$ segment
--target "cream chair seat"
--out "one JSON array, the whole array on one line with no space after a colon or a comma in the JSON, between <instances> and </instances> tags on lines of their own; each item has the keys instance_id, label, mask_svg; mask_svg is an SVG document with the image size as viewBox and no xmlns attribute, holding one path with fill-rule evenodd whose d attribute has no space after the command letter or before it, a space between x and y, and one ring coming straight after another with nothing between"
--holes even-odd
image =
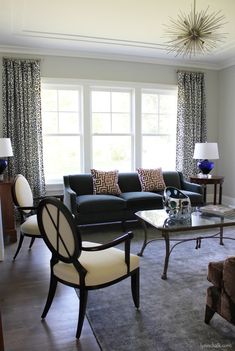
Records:
<instances>
[{"instance_id":1,"label":"cream chair seat","mask_svg":"<svg viewBox=\"0 0 235 351\"><path fill-rule=\"evenodd\" d=\"M52 253L52 257L50 261L50 270L51 274L49 290L47 300L41 318L45 318L49 310L53 300L58 282L80 290L80 302L78 322L76 336L79 340L81 333L85 315L88 293L89 290L100 289L117 283L124 279L131 277L131 287L133 300L136 308L139 308L139 256L130 253L130 244L134 234L130 232L106 244L101 244L90 242L82 242L78 228L72 215L66 206L60 201L54 198L47 198L40 202L37 214L40 231L45 242ZM124 244L124 251L115 247L120 244Z\"/></svg>"}]
</instances>

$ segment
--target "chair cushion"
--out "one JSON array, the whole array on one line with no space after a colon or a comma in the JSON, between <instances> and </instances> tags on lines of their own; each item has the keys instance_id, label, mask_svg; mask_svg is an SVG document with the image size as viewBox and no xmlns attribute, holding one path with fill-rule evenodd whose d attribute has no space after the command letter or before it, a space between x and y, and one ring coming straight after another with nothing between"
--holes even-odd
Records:
<instances>
[{"instance_id":1,"label":"chair cushion","mask_svg":"<svg viewBox=\"0 0 235 351\"><path fill-rule=\"evenodd\" d=\"M37 219L37 215L35 214L36 215L29 216L26 220L20 227L22 232L26 234L30 234L32 235L39 236L41 235L39 229Z\"/></svg>"},{"instance_id":2,"label":"chair cushion","mask_svg":"<svg viewBox=\"0 0 235 351\"><path fill-rule=\"evenodd\" d=\"M124 200L123 199L116 196L110 195L84 195L77 197L78 212L81 213L94 213L108 211L112 211L121 210L126 208L126 204Z\"/></svg>"},{"instance_id":3,"label":"chair cushion","mask_svg":"<svg viewBox=\"0 0 235 351\"><path fill-rule=\"evenodd\" d=\"M161 208L163 207L162 202L162 198L161 193L157 194L158 193L144 192L129 192L125 193L121 193L120 197L126 200L127 208L127 209L144 210L157 208Z\"/></svg>"},{"instance_id":4,"label":"chair cushion","mask_svg":"<svg viewBox=\"0 0 235 351\"><path fill-rule=\"evenodd\" d=\"M91 173L93 178L93 184L94 186L93 190L94 194L107 194L118 195L122 192L121 191L118 184L118 172L117 170L111 171L100 171L93 169L91 169Z\"/></svg>"},{"instance_id":5,"label":"chair cushion","mask_svg":"<svg viewBox=\"0 0 235 351\"><path fill-rule=\"evenodd\" d=\"M163 177L162 170L161 168L153 169L148 169L138 168L137 170L139 177L141 185L142 191L152 192L162 190L165 188L165 183Z\"/></svg>"},{"instance_id":6,"label":"chair cushion","mask_svg":"<svg viewBox=\"0 0 235 351\"><path fill-rule=\"evenodd\" d=\"M85 278L85 283L87 287L92 286L100 285L111 282L127 274L127 267L125 263L125 254L122 250L115 248L110 248L105 250L90 252L82 251L79 261L83 267L88 271ZM67 264L60 261L54 265L53 270L55 276L70 283L74 284L79 285L80 283L79 275L73 264ZM132 254L130 256L130 271L132 271L139 267L139 256ZM83 242L83 246L89 247L98 245L100 244L89 242Z\"/></svg>"}]
</instances>

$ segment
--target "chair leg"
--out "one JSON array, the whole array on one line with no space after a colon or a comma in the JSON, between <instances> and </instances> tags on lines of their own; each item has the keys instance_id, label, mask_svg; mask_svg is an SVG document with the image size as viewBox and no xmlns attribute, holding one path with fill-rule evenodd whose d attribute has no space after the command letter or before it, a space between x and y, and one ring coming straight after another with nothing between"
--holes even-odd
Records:
<instances>
[{"instance_id":1,"label":"chair leg","mask_svg":"<svg viewBox=\"0 0 235 351\"><path fill-rule=\"evenodd\" d=\"M55 293L58 281L57 280L53 274L51 274L50 284L49 289L47 300L42 314L41 317L43 320L46 317L47 313L48 312L53 300Z\"/></svg>"},{"instance_id":2,"label":"chair leg","mask_svg":"<svg viewBox=\"0 0 235 351\"><path fill-rule=\"evenodd\" d=\"M21 248L24 238L24 235L21 231L20 234L19 243L17 249L13 258L13 260L15 260Z\"/></svg>"},{"instance_id":3,"label":"chair leg","mask_svg":"<svg viewBox=\"0 0 235 351\"><path fill-rule=\"evenodd\" d=\"M34 237L32 237L30 242L29 249L31 249L36 238Z\"/></svg>"},{"instance_id":4,"label":"chair leg","mask_svg":"<svg viewBox=\"0 0 235 351\"><path fill-rule=\"evenodd\" d=\"M85 316L87 302L88 294L88 290L81 288L80 291L80 296L79 313L78 323L77 327L76 338L79 339L81 334L82 329Z\"/></svg>"},{"instance_id":5,"label":"chair leg","mask_svg":"<svg viewBox=\"0 0 235 351\"><path fill-rule=\"evenodd\" d=\"M210 321L215 313L215 311L211 309L208 305L206 305L205 316L205 323L208 324L209 324Z\"/></svg>"},{"instance_id":6,"label":"chair leg","mask_svg":"<svg viewBox=\"0 0 235 351\"><path fill-rule=\"evenodd\" d=\"M132 276L131 274L131 287L133 300L136 308L138 309L140 304L139 301L139 267Z\"/></svg>"}]
</instances>

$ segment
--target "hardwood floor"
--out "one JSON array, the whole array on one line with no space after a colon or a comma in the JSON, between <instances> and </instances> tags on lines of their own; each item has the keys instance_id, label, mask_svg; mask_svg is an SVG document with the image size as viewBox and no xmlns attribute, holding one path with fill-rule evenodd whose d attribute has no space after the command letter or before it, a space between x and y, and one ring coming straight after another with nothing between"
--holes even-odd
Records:
<instances>
[{"instance_id":1,"label":"hardwood floor","mask_svg":"<svg viewBox=\"0 0 235 351\"><path fill-rule=\"evenodd\" d=\"M77 350L82 351L101 351L98 345L87 320L85 320L81 337L79 341L75 338L79 305L79 301L74 289L59 284L55 298L46 319L43 322L40 317L42 312L47 295L49 280L49 265L50 253L46 247L42 239L36 240L31 250L28 251L29 239L25 238L22 248L15 262L11 261L15 252L16 244L5 244L5 260L0 263L0 308L2 316L3 331L5 351L73 351Z\"/></svg>"}]
</instances>

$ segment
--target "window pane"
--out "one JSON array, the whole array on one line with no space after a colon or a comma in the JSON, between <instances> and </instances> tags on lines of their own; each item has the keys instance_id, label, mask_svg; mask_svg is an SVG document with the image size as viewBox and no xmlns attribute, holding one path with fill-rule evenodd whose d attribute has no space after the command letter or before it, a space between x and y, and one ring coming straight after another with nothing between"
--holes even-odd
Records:
<instances>
[{"instance_id":1,"label":"window pane","mask_svg":"<svg viewBox=\"0 0 235 351\"><path fill-rule=\"evenodd\" d=\"M110 112L111 108L110 103L110 92L100 91L93 91L92 94L92 111L95 112Z\"/></svg>"},{"instance_id":2,"label":"window pane","mask_svg":"<svg viewBox=\"0 0 235 351\"><path fill-rule=\"evenodd\" d=\"M157 118L156 114L143 114L142 119L142 133L148 133L152 134L155 133L155 135L158 131L157 124Z\"/></svg>"},{"instance_id":3,"label":"window pane","mask_svg":"<svg viewBox=\"0 0 235 351\"><path fill-rule=\"evenodd\" d=\"M142 94L142 113L157 113L158 109L158 95L156 94Z\"/></svg>"},{"instance_id":4,"label":"window pane","mask_svg":"<svg viewBox=\"0 0 235 351\"><path fill-rule=\"evenodd\" d=\"M102 170L106 170L117 169L120 171L131 171L131 136L93 136L93 167Z\"/></svg>"},{"instance_id":5,"label":"window pane","mask_svg":"<svg viewBox=\"0 0 235 351\"><path fill-rule=\"evenodd\" d=\"M59 113L59 132L62 133L79 133L79 117L77 113L66 112L63 112Z\"/></svg>"},{"instance_id":6,"label":"window pane","mask_svg":"<svg viewBox=\"0 0 235 351\"><path fill-rule=\"evenodd\" d=\"M130 93L118 92L112 92L112 111L115 112L130 112Z\"/></svg>"},{"instance_id":7,"label":"window pane","mask_svg":"<svg viewBox=\"0 0 235 351\"><path fill-rule=\"evenodd\" d=\"M160 109L161 113L170 114L174 114L176 110L177 99L176 96L172 95L160 95Z\"/></svg>"},{"instance_id":8,"label":"window pane","mask_svg":"<svg viewBox=\"0 0 235 351\"><path fill-rule=\"evenodd\" d=\"M49 134L53 133L57 133L58 131L58 113L56 112L46 112L42 113L42 123L43 133Z\"/></svg>"},{"instance_id":9,"label":"window pane","mask_svg":"<svg viewBox=\"0 0 235 351\"><path fill-rule=\"evenodd\" d=\"M42 110L47 111L57 111L58 107L57 102L57 90L53 90L45 89L46 90L42 90Z\"/></svg>"},{"instance_id":10,"label":"window pane","mask_svg":"<svg viewBox=\"0 0 235 351\"><path fill-rule=\"evenodd\" d=\"M62 136L48 137L44 136L43 140L44 156L44 162L46 183L55 182L56 180L61 183L63 183L63 175L70 174L75 174L81 172L80 163L80 136L72 136L66 137Z\"/></svg>"},{"instance_id":11,"label":"window pane","mask_svg":"<svg viewBox=\"0 0 235 351\"><path fill-rule=\"evenodd\" d=\"M165 115L159 115L159 133L164 134L171 134L171 135L176 133L176 128L175 115L167 115L163 114Z\"/></svg>"},{"instance_id":12,"label":"window pane","mask_svg":"<svg viewBox=\"0 0 235 351\"><path fill-rule=\"evenodd\" d=\"M131 125L130 116L129 114L120 114L114 113L112 116L112 132L115 133L130 133L131 129Z\"/></svg>"},{"instance_id":13,"label":"window pane","mask_svg":"<svg viewBox=\"0 0 235 351\"><path fill-rule=\"evenodd\" d=\"M93 133L110 133L111 131L111 117L110 113L93 113L92 124Z\"/></svg>"},{"instance_id":14,"label":"window pane","mask_svg":"<svg viewBox=\"0 0 235 351\"><path fill-rule=\"evenodd\" d=\"M79 109L79 96L77 91L73 90L60 90L58 91L59 103L59 110L62 111L78 111Z\"/></svg>"},{"instance_id":15,"label":"window pane","mask_svg":"<svg viewBox=\"0 0 235 351\"><path fill-rule=\"evenodd\" d=\"M142 166L148 168L152 168L161 167L165 170L171 170L175 168L175 141L171 136L166 137L156 136L143 136L142 143Z\"/></svg>"}]
</instances>

